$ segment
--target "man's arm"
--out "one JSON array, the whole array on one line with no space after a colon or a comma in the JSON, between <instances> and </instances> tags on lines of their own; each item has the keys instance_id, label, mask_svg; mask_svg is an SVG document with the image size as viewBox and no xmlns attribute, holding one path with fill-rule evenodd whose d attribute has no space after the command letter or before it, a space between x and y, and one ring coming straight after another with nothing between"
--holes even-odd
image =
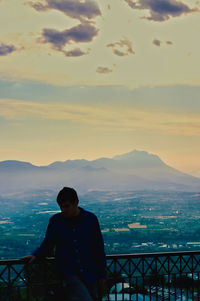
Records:
<instances>
[{"instance_id":1,"label":"man's arm","mask_svg":"<svg viewBox=\"0 0 200 301\"><path fill-rule=\"evenodd\" d=\"M26 256L22 258L20 258L28 263L31 263L35 261L36 260L36 256L35 256L31 254L31 255Z\"/></svg>"},{"instance_id":2,"label":"man's arm","mask_svg":"<svg viewBox=\"0 0 200 301\"><path fill-rule=\"evenodd\" d=\"M34 261L38 258L42 258L49 255L52 251L55 245L56 240L55 237L55 231L54 224L51 217L51 220L50 218L48 226L47 228L45 237L39 248L35 250L32 254L22 258L23 260L27 260L28 263L32 263Z\"/></svg>"},{"instance_id":3,"label":"man's arm","mask_svg":"<svg viewBox=\"0 0 200 301\"><path fill-rule=\"evenodd\" d=\"M94 238L94 254L96 261L97 266L99 274L99 278L102 283L104 278L105 280L106 278L106 257L104 247L104 243L98 220L96 216L95 219L96 217L94 231L94 235L93 240Z\"/></svg>"}]
</instances>

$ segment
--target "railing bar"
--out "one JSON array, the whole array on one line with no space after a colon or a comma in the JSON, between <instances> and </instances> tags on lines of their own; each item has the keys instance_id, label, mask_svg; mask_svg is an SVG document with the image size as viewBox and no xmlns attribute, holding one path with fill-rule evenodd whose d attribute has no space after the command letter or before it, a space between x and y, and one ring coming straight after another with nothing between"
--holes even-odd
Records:
<instances>
[{"instance_id":1,"label":"railing bar","mask_svg":"<svg viewBox=\"0 0 200 301\"><path fill-rule=\"evenodd\" d=\"M156 300L158 300L158 286L156 281ZM156 259L155 264L155 268L156 274L157 276L157 258L154 259Z\"/></svg>"},{"instance_id":2,"label":"railing bar","mask_svg":"<svg viewBox=\"0 0 200 301\"><path fill-rule=\"evenodd\" d=\"M188 255L198 255L200 254L200 250L198 251L189 251L171 252L164 252L146 253L138 253L126 254L122 254L106 255L107 259L112 259L116 258L116 257L120 259L131 258L148 257L152 257L156 256L158 257L169 256ZM20 259L13 259L9 260L9 263L14 264L23 264L25 263L24 260ZM4 265L7 264L8 260L0 260L0 265ZM54 261L54 257L48 257L48 261Z\"/></svg>"},{"instance_id":3,"label":"railing bar","mask_svg":"<svg viewBox=\"0 0 200 301\"><path fill-rule=\"evenodd\" d=\"M199 256L200 251L182 251L178 252L164 252L146 253L139 253L127 254L123 254L107 255L108 260L109 259L114 259L112 258L116 257L120 259L127 258L132 258L132 257L136 258L140 257L138 258L147 257L145 258L152 257L156 257L154 256L161 257L170 256L174 256L183 255L181 256L188 255L193 255L198 254Z\"/></svg>"},{"instance_id":4,"label":"railing bar","mask_svg":"<svg viewBox=\"0 0 200 301\"><path fill-rule=\"evenodd\" d=\"M124 291L124 280L122 283L122 292ZM124 297L124 293L122 293L122 299L123 299L122 301L124 301Z\"/></svg>"},{"instance_id":5,"label":"railing bar","mask_svg":"<svg viewBox=\"0 0 200 301\"><path fill-rule=\"evenodd\" d=\"M170 272L169 274L170 266L170 258L168 255L168 277L167 275L168 279L167 278L168 282L167 280L168 284L168 291L169 301L171 299L170 290Z\"/></svg>"},{"instance_id":6,"label":"railing bar","mask_svg":"<svg viewBox=\"0 0 200 301\"><path fill-rule=\"evenodd\" d=\"M48 295L48 281L47 277L45 277L46 274L47 276L47 264L44 264L44 279L43 282L44 280L45 290L45 294Z\"/></svg>"},{"instance_id":7,"label":"railing bar","mask_svg":"<svg viewBox=\"0 0 200 301\"><path fill-rule=\"evenodd\" d=\"M198 260L194 254L194 257L193 258L195 263L194 264L194 269L193 267L194 271L199 264Z\"/></svg>"},{"instance_id":8,"label":"railing bar","mask_svg":"<svg viewBox=\"0 0 200 301\"><path fill-rule=\"evenodd\" d=\"M188 267L191 273L193 269L193 264L192 266L192 270L191 270L189 265L188 265L190 260L190 256L187 261L187 258L185 261L184 257L182 257L183 261L185 265L184 264L183 270ZM191 259L193 256L194 255L191 255Z\"/></svg>"},{"instance_id":9,"label":"railing bar","mask_svg":"<svg viewBox=\"0 0 200 301\"><path fill-rule=\"evenodd\" d=\"M155 259L154 257L150 263L146 260L145 261L148 267L147 268L145 272L147 274L148 271L151 270L152 270L152 266L155 260Z\"/></svg>"},{"instance_id":10,"label":"railing bar","mask_svg":"<svg viewBox=\"0 0 200 301\"><path fill-rule=\"evenodd\" d=\"M4 273L6 271L8 262L6 262L6 265L2 271L1 273L0 271L0 279L1 277Z\"/></svg>"},{"instance_id":11,"label":"railing bar","mask_svg":"<svg viewBox=\"0 0 200 301\"><path fill-rule=\"evenodd\" d=\"M141 273L140 266L142 258L138 258L140 259L135 263L136 262L132 261L132 266L133 264L135 274L138 273L139 274L138 277Z\"/></svg>"},{"instance_id":12,"label":"railing bar","mask_svg":"<svg viewBox=\"0 0 200 301\"><path fill-rule=\"evenodd\" d=\"M136 300L138 301L138 277L136 277L136 290L137 288L136 295Z\"/></svg>"},{"instance_id":13,"label":"railing bar","mask_svg":"<svg viewBox=\"0 0 200 301\"><path fill-rule=\"evenodd\" d=\"M144 276L143 274L142 283L142 288L144 292L145 287L144 284L145 280L144 282ZM143 301L145 301L145 294L143 293Z\"/></svg>"},{"instance_id":14,"label":"railing bar","mask_svg":"<svg viewBox=\"0 0 200 301\"><path fill-rule=\"evenodd\" d=\"M128 276L130 287L130 292L131 293L132 288L131 283L131 260L129 260L128 263ZM131 301L131 294L130 294L129 295L129 301Z\"/></svg>"},{"instance_id":15,"label":"railing bar","mask_svg":"<svg viewBox=\"0 0 200 301\"><path fill-rule=\"evenodd\" d=\"M126 260L124 264L120 264L119 260L118 263L118 264L120 267L122 271L127 263L127 262Z\"/></svg>"},{"instance_id":16,"label":"railing bar","mask_svg":"<svg viewBox=\"0 0 200 301\"><path fill-rule=\"evenodd\" d=\"M16 277L12 279L12 284L14 284L14 282L18 279L16 278L21 278L22 281L26 284L27 283L25 279L21 276L21 274L24 270L24 266L19 273L18 273L14 267L12 266L11 265L12 270L18 275Z\"/></svg>"},{"instance_id":17,"label":"railing bar","mask_svg":"<svg viewBox=\"0 0 200 301\"><path fill-rule=\"evenodd\" d=\"M117 301L117 284L115 281L115 301ZM114 273L117 273L116 268L116 262L117 262L115 258L114 261Z\"/></svg>"},{"instance_id":18,"label":"railing bar","mask_svg":"<svg viewBox=\"0 0 200 301\"><path fill-rule=\"evenodd\" d=\"M183 291L182 287L180 287L181 295L181 301L184 299L182 298L183 296ZM180 274L180 279L182 280L182 274ZM181 282L182 282L183 281L181 281Z\"/></svg>"},{"instance_id":19,"label":"railing bar","mask_svg":"<svg viewBox=\"0 0 200 301\"><path fill-rule=\"evenodd\" d=\"M7 267L8 269L8 300L11 301L11 275L10 271L10 267L9 263Z\"/></svg>"},{"instance_id":20,"label":"railing bar","mask_svg":"<svg viewBox=\"0 0 200 301\"><path fill-rule=\"evenodd\" d=\"M144 268L145 258L143 258L142 263L142 289L144 289L144 279L145 271L144 273L145 266ZM143 295L143 301L144 301L144 293Z\"/></svg>"},{"instance_id":21,"label":"railing bar","mask_svg":"<svg viewBox=\"0 0 200 301\"><path fill-rule=\"evenodd\" d=\"M193 263L194 265L193 255L191 256L192 268L192 298L194 301L194 274Z\"/></svg>"},{"instance_id":22,"label":"railing bar","mask_svg":"<svg viewBox=\"0 0 200 301\"><path fill-rule=\"evenodd\" d=\"M173 278L175 279L172 281L175 281L175 292L174 290L175 294L175 299L176 301L177 293L176 285L177 283L176 279L176 275L175 273Z\"/></svg>"},{"instance_id":23,"label":"railing bar","mask_svg":"<svg viewBox=\"0 0 200 301\"><path fill-rule=\"evenodd\" d=\"M27 299L28 297L27 301L30 301L31 290L30 289L30 281L28 281L27 290ZM30 279L30 270L26 271L28 272L28 279Z\"/></svg>"},{"instance_id":24,"label":"railing bar","mask_svg":"<svg viewBox=\"0 0 200 301\"><path fill-rule=\"evenodd\" d=\"M170 274L172 272L174 267L176 267L176 265L180 259L180 256L177 257L177 256L176 255L177 258L175 259L177 260L173 261L173 257L172 259L170 255L170 261L174 263L173 264L170 270L169 269Z\"/></svg>"},{"instance_id":25,"label":"railing bar","mask_svg":"<svg viewBox=\"0 0 200 301\"><path fill-rule=\"evenodd\" d=\"M179 256L180 262L180 280L183 280L182 279L182 258L183 257ZM181 301L182 301L182 287L180 287L181 299ZM180 281L180 282L181 282L182 281Z\"/></svg>"},{"instance_id":26,"label":"railing bar","mask_svg":"<svg viewBox=\"0 0 200 301\"><path fill-rule=\"evenodd\" d=\"M159 259L158 261L160 265L159 269L161 272L162 268L166 271L164 272L167 272L165 268L165 264L167 260L167 256L163 262L162 263Z\"/></svg>"},{"instance_id":27,"label":"railing bar","mask_svg":"<svg viewBox=\"0 0 200 301\"><path fill-rule=\"evenodd\" d=\"M187 296L187 300L189 297L189 289L188 287L186 292ZM188 277L188 274L185 275Z\"/></svg>"},{"instance_id":28,"label":"railing bar","mask_svg":"<svg viewBox=\"0 0 200 301\"><path fill-rule=\"evenodd\" d=\"M0 280L3 280L4 283L8 285L8 281L7 283L3 277L4 272L5 273L8 268L8 262L7 262L5 267L1 273L0 276Z\"/></svg>"},{"instance_id":29,"label":"railing bar","mask_svg":"<svg viewBox=\"0 0 200 301\"><path fill-rule=\"evenodd\" d=\"M150 295L149 293L150 297L150 301L151 299L151 283L150 285L149 291Z\"/></svg>"}]
</instances>

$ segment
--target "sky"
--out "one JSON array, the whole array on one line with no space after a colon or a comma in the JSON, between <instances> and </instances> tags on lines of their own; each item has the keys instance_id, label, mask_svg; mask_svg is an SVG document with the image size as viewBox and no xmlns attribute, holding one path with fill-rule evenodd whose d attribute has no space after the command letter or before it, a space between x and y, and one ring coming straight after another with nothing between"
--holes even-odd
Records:
<instances>
[{"instance_id":1,"label":"sky","mask_svg":"<svg viewBox=\"0 0 200 301\"><path fill-rule=\"evenodd\" d=\"M186 173L200 173L200 59L200 1L192 0L34 0L0 0L0 160L16 160L27 161L37 165L46 165L56 161L85 158L91 160L101 157L110 157L137 149L158 155L166 163Z\"/></svg>"}]
</instances>

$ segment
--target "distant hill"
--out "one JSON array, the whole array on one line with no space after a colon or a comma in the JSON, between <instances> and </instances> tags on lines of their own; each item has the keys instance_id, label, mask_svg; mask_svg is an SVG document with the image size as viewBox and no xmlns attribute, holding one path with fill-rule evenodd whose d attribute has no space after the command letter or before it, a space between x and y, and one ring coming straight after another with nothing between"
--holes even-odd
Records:
<instances>
[{"instance_id":1,"label":"distant hill","mask_svg":"<svg viewBox=\"0 0 200 301\"><path fill-rule=\"evenodd\" d=\"M200 179L190 175L181 172L165 164L157 155L142 151L135 150L128 153L115 156L112 158L101 158L91 161L82 159L78 160L68 160L64 162L55 162L46 166L35 166L27 162L15 161L4 161L0 162L0 195L22 192L37 189L53 189L57 190L65 186L72 186L78 189L79 192L84 193L90 190L110 190L114 191L137 190L163 190L186 191L200 191Z\"/></svg>"}]
</instances>

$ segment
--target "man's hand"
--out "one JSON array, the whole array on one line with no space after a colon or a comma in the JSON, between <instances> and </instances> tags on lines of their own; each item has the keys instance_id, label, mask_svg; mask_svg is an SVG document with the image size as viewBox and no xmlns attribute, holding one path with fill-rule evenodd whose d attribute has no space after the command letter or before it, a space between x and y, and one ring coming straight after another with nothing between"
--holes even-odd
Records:
<instances>
[{"instance_id":1,"label":"man's hand","mask_svg":"<svg viewBox=\"0 0 200 301\"><path fill-rule=\"evenodd\" d=\"M36 260L36 256L32 255L27 255L29 256L26 256L20 259L23 260L30 264L31 263L35 261Z\"/></svg>"}]
</instances>

